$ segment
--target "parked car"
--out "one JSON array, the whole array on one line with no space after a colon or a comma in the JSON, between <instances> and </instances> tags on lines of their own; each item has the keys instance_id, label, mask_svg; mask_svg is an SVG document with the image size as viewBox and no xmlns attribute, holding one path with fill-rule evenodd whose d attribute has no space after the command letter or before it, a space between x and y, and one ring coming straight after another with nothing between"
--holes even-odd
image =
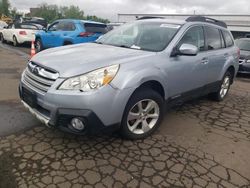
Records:
<instances>
[{"instance_id":1,"label":"parked car","mask_svg":"<svg viewBox=\"0 0 250 188\"><path fill-rule=\"evenodd\" d=\"M240 49L240 54L239 65L240 63L238 73L245 73L250 74L250 38L240 38L242 39L238 39L236 40L236 44Z\"/></svg>"},{"instance_id":2,"label":"parked car","mask_svg":"<svg viewBox=\"0 0 250 188\"><path fill-rule=\"evenodd\" d=\"M3 22L5 21L0 21L0 31L3 29L5 29L3 28L8 26L7 23Z\"/></svg>"},{"instance_id":3,"label":"parked car","mask_svg":"<svg viewBox=\"0 0 250 188\"><path fill-rule=\"evenodd\" d=\"M0 36L2 42L9 42L13 43L14 46L19 46L17 45L21 44L33 41L35 40L35 34L37 31L42 29L42 26L37 24L23 23L18 23L14 24L10 24L5 28L1 31Z\"/></svg>"},{"instance_id":4,"label":"parked car","mask_svg":"<svg viewBox=\"0 0 250 188\"><path fill-rule=\"evenodd\" d=\"M5 21L0 21L0 41L2 41L2 37L1 33L4 28L8 26L7 23L3 22Z\"/></svg>"},{"instance_id":5,"label":"parked car","mask_svg":"<svg viewBox=\"0 0 250 188\"><path fill-rule=\"evenodd\" d=\"M66 45L82 43L95 41L97 39L108 31L106 24L91 21L81 20L64 19L62 20L58 20L53 23L44 31L39 32L36 34L36 38L35 42L36 52L40 52L41 50L53 47L57 47Z\"/></svg>"},{"instance_id":6,"label":"parked car","mask_svg":"<svg viewBox=\"0 0 250 188\"><path fill-rule=\"evenodd\" d=\"M43 27L47 27L48 24L46 20L42 18L38 17L30 17L28 18L22 18L22 21L21 22L29 23L34 24L42 25Z\"/></svg>"},{"instance_id":7,"label":"parked car","mask_svg":"<svg viewBox=\"0 0 250 188\"><path fill-rule=\"evenodd\" d=\"M58 128L62 130L77 134L89 134L119 129L124 138L135 139L145 138L154 132L159 126L164 114L164 109L177 102L182 102L200 96L210 94L216 101L222 101L226 96L238 70L239 50L235 45L232 36L225 23L204 17L191 17L184 21L157 19L145 19L126 24L104 35L95 42L50 49L37 54L31 59L22 75L19 89L21 99L25 107L46 125Z\"/></svg>"}]
</instances>

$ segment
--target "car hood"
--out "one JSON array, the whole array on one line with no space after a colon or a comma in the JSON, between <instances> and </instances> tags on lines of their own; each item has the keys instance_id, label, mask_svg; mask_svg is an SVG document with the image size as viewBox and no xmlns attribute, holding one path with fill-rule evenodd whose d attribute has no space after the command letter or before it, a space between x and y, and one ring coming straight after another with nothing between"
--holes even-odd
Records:
<instances>
[{"instance_id":1,"label":"car hood","mask_svg":"<svg viewBox=\"0 0 250 188\"><path fill-rule=\"evenodd\" d=\"M129 62L133 62L138 59L142 58L146 58L155 54L155 52L151 52L133 49L112 46L93 43L87 43L83 44L66 46L45 50L39 53L32 58L31 61L40 65L54 70L60 73L60 77L70 77L86 73L87 72L110 65L127 63Z\"/></svg>"},{"instance_id":2,"label":"car hood","mask_svg":"<svg viewBox=\"0 0 250 188\"><path fill-rule=\"evenodd\" d=\"M243 59L250 59L250 51L242 50L240 50L240 58Z\"/></svg>"}]
</instances>

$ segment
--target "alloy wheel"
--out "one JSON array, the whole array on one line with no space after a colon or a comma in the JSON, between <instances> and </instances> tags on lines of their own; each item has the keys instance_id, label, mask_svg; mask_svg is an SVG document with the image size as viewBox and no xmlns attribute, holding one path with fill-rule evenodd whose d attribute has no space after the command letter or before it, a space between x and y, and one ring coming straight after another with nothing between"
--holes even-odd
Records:
<instances>
[{"instance_id":1,"label":"alloy wheel","mask_svg":"<svg viewBox=\"0 0 250 188\"><path fill-rule=\"evenodd\" d=\"M128 114L127 121L127 125L130 131L135 134L143 134L151 130L156 124L159 118L160 114L160 110L159 106L154 100L150 99L145 99L136 103L130 110Z\"/></svg>"},{"instance_id":2,"label":"alloy wheel","mask_svg":"<svg viewBox=\"0 0 250 188\"><path fill-rule=\"evenodd\" d=\"M16 46L17 46L17 41L16 37L13 37L13 45Z\"/></svg>"},{"instance_id":3,"label":"alloy wheel","mask_svg":"<svg viewBox=\"0 0 250 188\"><path fill-rule=\"evenodd\" d=\"M37 41L35 45L36 52L40 52L41 50L41 46L40 41Z\"/></svg>"},{"instance_id":4,"label":"alloy wheel","mask_svg":"<svg viewBox=\"0 0 250 188\"><path fill-rule=\"evenodd\" d=\"M221 98L224 98L228 92L230 85L230 77L228 76L226 76L223 81L223 82L221 86L220 94Z\"/></svg>"}]
</instances>

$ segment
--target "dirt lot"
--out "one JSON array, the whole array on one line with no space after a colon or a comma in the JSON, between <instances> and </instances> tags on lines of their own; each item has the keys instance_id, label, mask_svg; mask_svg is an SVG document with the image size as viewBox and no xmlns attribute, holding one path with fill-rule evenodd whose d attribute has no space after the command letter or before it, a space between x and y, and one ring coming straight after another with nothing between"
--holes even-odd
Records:
<instances>
[{"instance_id":1,"label":"dirt lot","mask_svg":"<svg viewBox=\"0 0 250 188\"><path fill-rule=\"evenodd\" d=\"M138 141L127 141L120 139L119 135L91 137L80 137L67 134L45 127L36 120L22 107L18 98L17 88L21 72L25 66L28 56L18 50L14 50L4 46L0 46L0 141L0 187L84 187L210 187L250 187L250 77L238 77L225 101L220 103L213 102L205 97L175 108L168 112L160 129L150 138Z\"/></svg>"}]
</instances>

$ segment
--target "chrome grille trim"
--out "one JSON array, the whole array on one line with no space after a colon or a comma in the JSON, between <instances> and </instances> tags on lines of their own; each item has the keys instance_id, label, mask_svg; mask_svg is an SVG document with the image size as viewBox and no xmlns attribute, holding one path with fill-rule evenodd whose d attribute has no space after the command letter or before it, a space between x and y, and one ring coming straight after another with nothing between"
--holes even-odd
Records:
<instances>
[{"instance_id":1,"label":"chrome grille trim","mask_svg":"<svg viewBox=\"0 0 250 188\"><path fill-rule=\"evenodd\" d=\"M50 86L55 82L53 81L44 79L44 78L39 77L32 73L31 73L29 69L24 70L26 71L25 74L26 75L32 79L45 85Z\"/></svg>"},{"instance_id":2,"label":"chrome grille trim","mask_svg":"<svg viewBox=\"0 0 250 188\"><path fill-rule=\"evenodd\" d=\"M41 83L34 81L36 80L33 80L28 76L25 74L24 75L24 80L30 84L31 85L37 88L38 89L44 91L42 92L47 92L49 88L49 86L44 86L46 85L40 84Z\"/></svg>"},{"instance_id":3,"label":"chrome grille trim","mask_svg":"<svg viewBox=\"0 0 250 188\"><path fill-rule=\"evenodd\" d=\"M42 95L46 94L43 92L42 92L36 88L31 85L23 79L23 83L31 89L36 92Z\"/></svg>"},{"instance_id":4,"label":"chrome grille trim","mask_svg":"<svg viewBox=\"0 0 250 188\"><path fill-rule=\"evenodd\" d=\"M22 79L24 83L25 84L33 90L40 94L44 95L49 89L53 84L55 81L59 76L59 74L55 72L51 72L51 71L39 66L32 62L29 62L28 66L24 71Z\"/></svg>"},{"instance_id":5,"label":"chrome grille trim","mask_svg":"<svg viewBox=\"0 0 250 188\"><path fill-rule=\"evenodd\" d=\"M44 68L30 61L28 64L28 70L29 68L30 72L34 72L32 71L36 70L38 75L41 77L46 78L44 79L56 80L59 76L60 75L56 72L53 72L49 70L47 70Z\"/></svg>"},{"instance_id":6,"label":"chrome grille trim","mask_svg":"<svg viewBox=\"0 0 250 188\"><path fill-rule=\"evenodd\" d=\"M239 59L239 64L242 64L247 61L244 59Z\"/></svg>"}]
</instances>

